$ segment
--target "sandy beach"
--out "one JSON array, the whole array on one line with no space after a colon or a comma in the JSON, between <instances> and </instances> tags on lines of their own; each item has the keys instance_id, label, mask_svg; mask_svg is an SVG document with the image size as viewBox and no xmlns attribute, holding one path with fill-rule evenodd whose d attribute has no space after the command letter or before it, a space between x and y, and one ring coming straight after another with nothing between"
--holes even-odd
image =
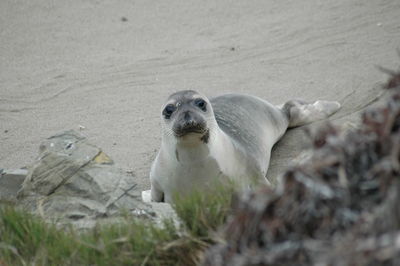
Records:
<instances>
[{"instance_id":1,"label":"sandy beach","mask_svg":"<svg viewBox=\"0 0 400 266\"><path fill-rule=\"evenodd\" d=\"M167 96L177 90L196 89L211 97L228 92L252 93L277 105L293 97L309 101L319 99L340 101L344 107L331 119L339 121L351 120L353 115L372 103L381 92L378 81L385 82L388 77L375 66L397 69L400 62L396 49L400 48L400 0L383 0L235 1L203 1L181 0L155 1L143 0L139 1L117 0L110 1L80 0L61 1L41 0L34 1L2 0L0 4L0 168L19 168L29 164L36 158L41 140L61 131L72 129L79 130L100 147L123 169L132 170L142 188L149 188L148 171L160 143L160 108ZM288 142L296 146L293 136Z\"/></svg>"}]
</instances>

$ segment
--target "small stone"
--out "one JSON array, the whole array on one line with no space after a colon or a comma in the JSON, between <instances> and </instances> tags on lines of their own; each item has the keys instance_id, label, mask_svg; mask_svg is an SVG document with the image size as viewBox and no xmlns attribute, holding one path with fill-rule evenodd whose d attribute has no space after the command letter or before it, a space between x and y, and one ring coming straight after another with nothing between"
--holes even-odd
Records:
<instances>
[{"instance_id":1,"label":"small stone","mask_svg":"<svg viewBox=\"0 0 400 266\"><path fill-rule=\"evenodd\" d=\"M95 162L99 164L113 164L113 161L112 160L108 155L101 151L93 160Z\"/></svg>"},{"instance_id":2,"label":"small stone","mask_svg":"<svg viewBox=\"0 0 400 266\"><path fill-rule=\"evenodd\" d=\"M121 21L123 22L127 22L129 20L125 17L121 17Z\"/></svg>"}]
</instances>

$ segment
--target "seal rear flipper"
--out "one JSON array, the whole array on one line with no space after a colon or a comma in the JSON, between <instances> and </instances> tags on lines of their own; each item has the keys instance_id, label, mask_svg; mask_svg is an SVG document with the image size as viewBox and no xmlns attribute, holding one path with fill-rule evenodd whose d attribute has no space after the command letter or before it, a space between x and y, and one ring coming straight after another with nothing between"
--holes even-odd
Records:
<instances>
[{"instance_id":1,"label":"seal rear flipper","mask_svg":"<svg viewBox=\"0 0 400 266\"><path fill-rule=\"evenodd\" d=\"M320 120L327 118L339 110L341 106L339 102L333 101L327 101L319 100L313 103L308 103L297 100L292 100L285 103L281 109L287 116L289 120L289 127L296 127L304 125Z\"/></svg>"}]
</instances>

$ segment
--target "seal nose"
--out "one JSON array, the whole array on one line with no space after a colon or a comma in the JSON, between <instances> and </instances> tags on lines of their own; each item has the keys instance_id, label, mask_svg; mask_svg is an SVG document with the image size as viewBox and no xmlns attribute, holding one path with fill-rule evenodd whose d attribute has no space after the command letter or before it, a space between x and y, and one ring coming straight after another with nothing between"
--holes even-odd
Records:
<instances>
[{"instance_id":1,"label":"seal nose","mask_svg":"<svg viewBox=\"0 0 400 266\"><path fill-rule=\"evenodd\" d=\"M179 118L175 120L173 127L174 133L175 131L176 136L182 136L187 134L188 133L203 133L206 129L206 121L200 116L197 113L190 110L184 110L179 114Z\"/></svg>"},{"instance_id":2,"label":"seal nose","mask_svg":"<svg viewBox=\"0 0 400 266\"><path fill-rule=\"evenodd\" d=\"M185 127L189 126L193 126L195 123L193 116L191 115L189 111L186 111L184 114L184 123Z\"/></svg>"}]
</instances>

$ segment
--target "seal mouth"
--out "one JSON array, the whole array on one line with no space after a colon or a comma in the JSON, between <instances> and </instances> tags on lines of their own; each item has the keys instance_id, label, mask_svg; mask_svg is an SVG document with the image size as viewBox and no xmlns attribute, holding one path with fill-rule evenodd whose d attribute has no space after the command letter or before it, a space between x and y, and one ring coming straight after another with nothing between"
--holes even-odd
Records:
<instances>
[{"instance_id":1,"label":"seal mouth","mask_svg":"<svg viewBox=\"0 0 400 266\"><path fill-rule=\"evenodd\" d=\"M198 134L202 135L206 133L207 132L207 128L203 125L196 124L194 125L189 125L177 128L172 131L174 131L174 135L179 138L182 137L183 137L189 134Z\"/></svg>"},{"instance_id":2,"label":"seal mouth","mask_svg":"<svg viewBox=\"0 0 400 266\"><path fill-rule=\"evenodd\" d=\"M207 131L207 125L206 121L199 112L195 112L190 110L186 110L182 112L181 112L178 117L175 121L172 128L174 133L175 137L180 138L185 136L189 134L197 134L204 135Z\"/></svg>"}]
</instances>

